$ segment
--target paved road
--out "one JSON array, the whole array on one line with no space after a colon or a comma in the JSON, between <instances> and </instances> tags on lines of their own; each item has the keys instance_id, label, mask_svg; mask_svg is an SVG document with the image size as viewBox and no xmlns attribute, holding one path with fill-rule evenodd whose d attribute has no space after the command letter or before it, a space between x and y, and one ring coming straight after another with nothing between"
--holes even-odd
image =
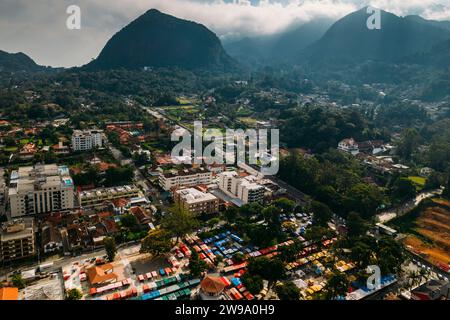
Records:
<instances>
[{"instance_id":1,"label":"paved road","mask_svg":"<svg viewBox=\"0 0 450 320\"><path fill-rule=\"evenodd\" d=\"M404 204L400 207L383 212L377 215L378 220L382 223L385 223L397 217L405 214L412 210L412 209L418 205L425 199L430 198L437 195L442 194L442 189L436 189L430 191L424 192L419 194L413 199Z\"/></svg>"},{"instance_id":2,"label":"paved road","mask_svg":"<svg viewBox=\"0 0 450 320\"><path fill-rule=\"evenodd\" d=\"M63 266L78 261L91 260L89 259L105 256L106 252L104 248L100 248L80 255L75 257L70 256L64 257L58 257L41 261L41 264L53 263L53 266L49 268L46 272L52 273L53 272L59 272ZM0 280L6 277L10 277L14 271L19 270L24 271L28 270L37 269L40 265L36 262L32 262L34 263L29 263L1 269L0 276ZM129 255L130 250L134 250L141 245L134 242L122 244L117 246L118 250L118 255L122 257L125 255Z\"/></svg>"}]
</instances>

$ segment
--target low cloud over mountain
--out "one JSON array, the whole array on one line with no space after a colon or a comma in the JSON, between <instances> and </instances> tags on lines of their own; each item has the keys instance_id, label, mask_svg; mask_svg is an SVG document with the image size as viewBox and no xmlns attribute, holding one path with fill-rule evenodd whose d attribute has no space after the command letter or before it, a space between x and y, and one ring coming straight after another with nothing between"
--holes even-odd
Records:
<instances>
[{"instance_id":1,"label":"low cloud over mountain","mask_svg":"<svg viewBox=\"0 0 450 320\"><path fill-rule=\"evenodd\" d=\"M82 65L96 57L109 38L133 20L151 8L155 8L172 15L203 24L214 32L223 40L228 40L273 34L297 27L301 24L317 18L331 18L336 20L368 4L399 15L418 14L426 18L438 20L450 19L450 0L374 0L370 1L346 0L203 0L139 0L117 1L89 0L42 0L38 1L20 0L1 0L0 5L0 42L3 50L10 52L24 52L30 55L41 65L66 66ZM82 30L67 30L65 22L67 17L66 8L74 4L80 6L82 13Z\"/></svg>"}]
</instances>

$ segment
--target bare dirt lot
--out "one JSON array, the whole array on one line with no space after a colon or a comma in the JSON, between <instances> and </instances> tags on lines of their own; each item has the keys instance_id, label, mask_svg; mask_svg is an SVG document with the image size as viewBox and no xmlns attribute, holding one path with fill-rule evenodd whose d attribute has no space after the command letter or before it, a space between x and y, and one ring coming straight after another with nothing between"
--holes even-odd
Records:
<instances>
[{"instance_id":1,"label":"bare dirt lot","mask_svg":"<svg viewBox=\"0 0 450 320\"><path fill-rule=\"evenodd\" d=\"M426 208L415 221L416 227L413 229L424 238L422 240L420 236L411 235L405 238L404 243L414 251L426 255L431 262L439 262L447 265L450 261L450 201L443 199L434 199L433 202L437 205Z\"/></svg>"},{"instance_id":2,"label":"bare dirt lot","mask_svg":"<svg viewBox=\"0 0 450 320\"><path fill-rule=\"evenodd\" d=\"M447 264L450 260L450 253L437 247L433 245L427 244L415 236L409 236L403 240L404 244L409 247L415 252L419 254L423 254L427 256L429 261L433 263L439 262L443 264Z\"/></svg>"}]
</instances>

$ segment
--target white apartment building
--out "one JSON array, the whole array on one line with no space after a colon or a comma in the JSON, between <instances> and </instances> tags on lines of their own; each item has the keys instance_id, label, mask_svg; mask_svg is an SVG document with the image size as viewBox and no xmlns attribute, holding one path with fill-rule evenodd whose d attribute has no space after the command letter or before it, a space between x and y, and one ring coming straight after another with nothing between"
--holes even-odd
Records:
<instances>
[{"instance_id":1,"label":"white apartment building","mask_svg":"<svg viewBox=\"0 0 450 320\"><path fill-rule=\"evenodd\" d=\"M194 168L186 169L178 171L174 171L162 173L160 173L159 178L159 184L164 190L168 191L174 188L185 187L192 187L202 184L209 185L212 181L212 172L202 167Z\"/></svg>"},{"instance_id":2,"label":"white apartment building","mask_svg":"<svg viewBox=\"0 0 450 320\"><path fill-rule=\"evenodd\" d=\"M83 151L90 150L96 147L100 148L103 144L103 131L99 130L75 130L72 135L72 147L74 151Z\"/></svg>"},{"instance_id":3,"label":"white apartment building","mask_svg":"<svg viewBox=\"0 0 450 320\"><path fill-rule=\"evenodd\" d=\"M264 198L265 188L261 184L256 183L256 179L254 176L240 177L238 173L234 171L227 171L229 172L224 172L218 175L219 181L219 189L227 194L231 196L236 197L243 201L244 204L255 202L262 202Z\"/></svg>"},{"instance_id":4,"label":"white apartment building","mask_svg":"<svg viewBox=\"0 0 450 320\"><path fill-rule=\"evenodd\" d=\"M12 172L8 192L8 199L10 212L12 218L36 214L47 213L55 211L64 211L74 208L74 184L67 167L54 165L39 165L27 167L22 167L18 170Z\"/></svg>"},{"instance_id":5,"label":"white apartment building","mask_svg":"<svg viewBox=\"0 0 450 320\"><path fill-rule=\"evenodd\" d=\"M128 199L137 198L142 196L140 189L134 185L126 185L124 186L113 187L107 188L102 188L80 192L78 196L79 200L80 206L84 208L89 208L98 206L102 206L106 203L118 199Z\"/></svg>"},{"instance_id":6,"label":"white apartment building","mask_svg":"<svg viewBox=\"0 0 450 320\"><path fill-rule=\"evenodd\" d=\"M340 150L349 153L353 155L357 155L359 153L359 149L358 144L353 138L348 138L350 139L345 139L339 142L338 145L338 150Z\"/></svg>"}]
</instances>

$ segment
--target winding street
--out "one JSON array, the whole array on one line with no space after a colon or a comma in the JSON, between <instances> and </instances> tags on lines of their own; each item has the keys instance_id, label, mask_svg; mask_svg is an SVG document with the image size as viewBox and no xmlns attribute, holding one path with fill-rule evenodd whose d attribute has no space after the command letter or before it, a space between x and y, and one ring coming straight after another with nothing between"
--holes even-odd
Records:
<instances>
[{"instance_id":1,"label":"winding street","mask_svg":"<svg viewBox=\"0 0 450 320\"><path fill-rule=\"evenodd\" d=\"M407 213L419 205L421 201L438 195L442 194L443 190L441 189L437 189L429 191L423 192L419 194L413 199L405 203L401 206L381 213L376 216L376 217L380 223L385 223L397 217L399 217Z\"/></svg>"}]
</instances>

